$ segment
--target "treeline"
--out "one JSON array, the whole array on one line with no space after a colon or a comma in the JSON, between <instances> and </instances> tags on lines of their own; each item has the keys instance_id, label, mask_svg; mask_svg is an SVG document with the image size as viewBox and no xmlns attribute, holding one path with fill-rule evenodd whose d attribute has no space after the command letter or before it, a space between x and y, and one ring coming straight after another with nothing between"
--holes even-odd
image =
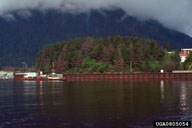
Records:
<instances>
[{"instance_id":1,"label":"treeline","mask_svg":"<svg viewBox=\"0 0 192 128\"><path fill-rule=\"evenodd\" d=\"M115 36L116 37L103 38L99 38L95 39L90 37L81 39L77 39L66 41L62 41L55 44L51 44L44 47L42 51L39 52L34 68L39 71L40 69L46 73L51 72L52 66L52 62L54 62L56 73L89 73L120 72L131 72L129 71L138 72L159 72L162 68L166 71L176 70L182 68L180 64L180 59L179 54L176 50L174 53L168 53L166 49L158 45L156 41L152 40L148 40L135 38Z\"/></svg>"}]
</instances>

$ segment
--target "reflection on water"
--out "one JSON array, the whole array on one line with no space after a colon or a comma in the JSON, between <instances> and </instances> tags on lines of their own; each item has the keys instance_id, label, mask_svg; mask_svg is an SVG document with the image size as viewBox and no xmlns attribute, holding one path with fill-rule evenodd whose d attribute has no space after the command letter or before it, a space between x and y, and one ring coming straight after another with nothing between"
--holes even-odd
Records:
<instances>
[{"instance_id":1,"label":"reflection on water","mask_svg":"<svg viewBox=\"0 0 192 128\"><path fill-rule=\"evenodd\" d=\"M192 100L191 102L192 94L192 81L138 81L94 82L35 82L29 81L27 82L0 82L0 128L5 128L14 126L14 128L37 127L48 127L52 128L63 127L78 127L103 128L108 127L112 128L121 127L126 128L133 127L152 127L152 120L192 120Z\"/></svg>"},{"instance_id":2,"label":"reflection on water","mask_svg":"<svg viewBox=\"0 0 192 128\"><path fill-rule=\"evenodd\" d=\"M181 87L180 95L180 105L181 111L186 111L188 107L186 106L188 106L187 101L187 92L186 83L182 82L181 85L180 89Z\"/></svg>"},{"instance_id":3,"label":"reflection on water","mask_svg":"<svg viewBox=\"0 0 192 128\"><path fill-rule=\"evenodd\" d=\"M165 93L164 81L163 80L159 81L161 82L160 89L161 99L164 100L165 96L164 91Z\"/></svg>"},{"instance_id":4,"label":"reflection on water","mask_svg":"<svg viewBox=\"0 0 192 128\"><path fill-rule=\"evenodd\" d=\"M190 111L190 104L189 106L190 101L187 101L191 99L188 97L188 93L189 93L191 92L187 92L188 88L187 86L188 86L187 82L181 82L180 91L180 103L179 108L180 106L180 113L181 111L182 115L186 115L181 118L184 119L188 116L188 112ZM190 82L189 84L191 84Z\"/></svg>"}]
</instances>

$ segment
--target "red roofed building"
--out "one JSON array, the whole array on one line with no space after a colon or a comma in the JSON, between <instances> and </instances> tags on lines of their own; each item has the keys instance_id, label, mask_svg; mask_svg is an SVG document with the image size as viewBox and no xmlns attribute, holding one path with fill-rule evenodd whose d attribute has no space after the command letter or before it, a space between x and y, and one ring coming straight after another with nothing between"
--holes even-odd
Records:
<instances>
[{"instance_id":1,"label":"red roofed building","mask_svg":"<svg viewBox=\"0 0 192 128\"><path fill-rule=\"evenodd\" d=\"M182 52L178 55L180 55L181 61L181 62L185 62L185 61L189 55L188 53L182 53Z\"/></svg>"},{"instance_id":2,"label":"red roofed building","mask_svg":"<svg viewBox=\"0 0 192 128\"><path fill-rule=\"evenodd\" d=\"M181 49L181 51L179 55L180 55L181 61L181 62L185 62L185 61L190 54L191 52L192 54L192 48L184 48L186 49Z\"/></svg>"}]
</instances>

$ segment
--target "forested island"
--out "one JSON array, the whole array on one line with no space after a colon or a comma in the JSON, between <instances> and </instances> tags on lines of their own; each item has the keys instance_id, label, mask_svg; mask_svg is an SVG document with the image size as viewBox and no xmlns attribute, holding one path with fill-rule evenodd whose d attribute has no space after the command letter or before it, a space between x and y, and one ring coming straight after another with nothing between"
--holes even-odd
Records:
<instances>
[{"instance_id":1,"label":"forested island","mask_svg":"<svg viewBox=\"0 0 192 128\"><path fill-rule=\"evenodd\" d=\"M166 47L160 46L158 44L155 40L138 39L138 38L129 37L113 36L115 37L103 38L93 38L89 37L80 39L81 38L66 41L62 41L55 44L50 44L45 46L38 54L34 68L37 71L44 71L44 73L50 73L52 68L53 61L55 66L55 71L58 73L105 73L122 72L126 73L131 72L159 72L162 68L164 71L179 70L183 69L183 65L180 62L179 52L176 50L173 52L169 53Z\"/></svg>"}]
</instances>

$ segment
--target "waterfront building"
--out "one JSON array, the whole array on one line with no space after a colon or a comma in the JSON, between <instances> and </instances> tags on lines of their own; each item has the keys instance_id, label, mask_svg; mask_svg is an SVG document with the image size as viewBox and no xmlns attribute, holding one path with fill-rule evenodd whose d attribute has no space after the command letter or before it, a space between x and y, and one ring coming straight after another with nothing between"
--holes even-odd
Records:
<instances>
[{"instance_id":1,"label":"waterfront building","mask_svg":"<svg viewBox=\"0 0 192 128\"><path fill-rule=\"evenodd\" d=\"M189 54L192 53L192 48L183 48L182 50L181 48L181 53L185 53Z\"/></svg>"},{"instance_id":2,"label":"waterfront building","mask_svg":"<svg viewBox=\"0 0 192 128\"><path fill-rule=\"evenodd\" d=\"M185 61L189 55L188 53L180 53L179 56L180 54L181 62L185 62Z\"/></svg>"},{"instance_id":3,"label":"waterfront building","mask_svg":"<svg viewBox=\"0 0 192 128\"><path fill-rule=\"evenodd\" d=\"M0 71L0 79L13 79L13 72L9 71Z\"/></svg>"},{"instance_id":4,"label":"waterfront building","mask_svg":"<svg viewBox=\"0 0 192 128\"><path fill-rule=\"evenodd\" d=\"M192 54L192 48L184 48L182 49L181 50L181 51L179 55L180 55L181 61L181 62L185 62L185 61L190 54L191 52Z\"/></svg>"},{"instance_id":5,"label":"waterfront building","mask_svg":"<svg viewBox=\"0 0 192 128\"><path fill-rule=\"evenodd\" d=\"M28 72L24 73L24 78L36 78L38 74L35 72Z\"/></svg>"}]
</instances>

